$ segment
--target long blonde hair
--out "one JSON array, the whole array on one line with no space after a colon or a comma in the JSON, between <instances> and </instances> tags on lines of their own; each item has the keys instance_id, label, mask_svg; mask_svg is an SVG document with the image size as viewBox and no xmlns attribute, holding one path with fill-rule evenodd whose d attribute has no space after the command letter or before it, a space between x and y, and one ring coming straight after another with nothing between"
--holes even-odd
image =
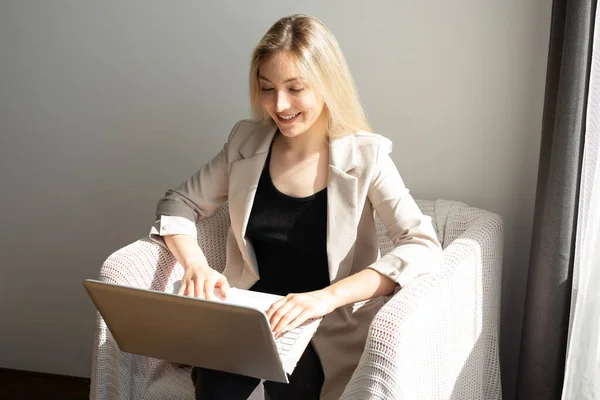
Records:
<instances>
[{"instance_id":1,"label":"long blonde hair","mask_svg":"<svg viewBox=\"0 0 600 400\"><path fill-rule=\"evenodd\" d=\"M271 116L260 107L260 87L258 78L260 65L279 52L285 52L291 56L298 71L323 98L328 112L328 136L337 137L361 131L371 131L359 100L354 82L337 40L325 25L314 17L302 14L294 14L280 19L269 29L255 48L252 56L249 79L250 87L250 97L253 113L256 118L266 123L272 122Z\"/></svg>"}]
</instances>

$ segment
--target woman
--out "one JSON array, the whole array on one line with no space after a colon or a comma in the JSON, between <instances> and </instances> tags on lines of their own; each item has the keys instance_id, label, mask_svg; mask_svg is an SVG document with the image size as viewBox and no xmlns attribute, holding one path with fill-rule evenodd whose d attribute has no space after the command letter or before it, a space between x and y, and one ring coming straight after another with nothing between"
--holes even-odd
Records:
<instances>
[{"instance_id":1,"label":"woman","mask_svg":"<svg viewBox=\"0 0 600 400\"><path fill-rule=\"evenodd\" d=\"M312 318L325 317L287 385L267 381L264 386L269 398L338 399L359 361L371 320L383 303L382 298L420 275L440 268L441 252L430 218L423 215L406 189L390 157L391 141L371 132L358 99L352 79L338 44L331 32L317 19L304 15L293 15L281 19L272 26L254 50L250 72L250 95L256 121L239 121L233 129L222 151L176 190L170 190L157 206L157 220L150 237L167 245L185 271L179 294L211 298L216 288L224 295L231 286L285 295L284 299L273 304L267 313L275 336ZM209 216L223 201L228 201L231 223L227 245L227 265L222 275L211 269L196 241L195 219ZM260 383L258 379L193 367L192 373L197 398L246 399ZM384 223L395 248L379 259L374 212Z\"/></svg>"}]
</instances>

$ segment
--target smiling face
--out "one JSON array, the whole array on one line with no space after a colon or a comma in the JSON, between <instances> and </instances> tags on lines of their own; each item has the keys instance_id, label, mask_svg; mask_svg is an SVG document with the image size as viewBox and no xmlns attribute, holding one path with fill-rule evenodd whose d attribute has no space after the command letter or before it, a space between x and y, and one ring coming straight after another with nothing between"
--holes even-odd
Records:
<instances>
[{"instance_id":1,"label":"smiling face","mask_svg":"<svg viewBox=\"0 0 600 400\"><path fill-rule=\"evenodd\" d=\"M297 73L292 57L283 52L279 52L260 65L259 72L260 96L260 105L268 113L278 126L281 133L288 138L296 137L307 132L325 135L327 126L327 114L322 97Z\"/></svg>"}]
</instances>

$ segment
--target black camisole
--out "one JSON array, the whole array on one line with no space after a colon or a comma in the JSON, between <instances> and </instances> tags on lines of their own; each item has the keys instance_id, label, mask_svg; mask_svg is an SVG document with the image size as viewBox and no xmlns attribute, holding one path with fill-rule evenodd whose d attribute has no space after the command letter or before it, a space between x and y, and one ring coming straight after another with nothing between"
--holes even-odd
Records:
<instances>
[{"instance_id":1,"label":"black camisole","mask_svg":"<svg viewBox=\"0 0 600 400\"><path fill-rule=\"evenodd\" d=\"M270 150L260 178L248 223L246 234L252 244L256 254L259 269L260 279L251 290L283 295L312 291L324 288L329 285L326 247L327 223L327 192L326 188L311 196L303 198L291 197L279 191L272 182L269 170L271 151Z\"/></svg>"}]
</instances>

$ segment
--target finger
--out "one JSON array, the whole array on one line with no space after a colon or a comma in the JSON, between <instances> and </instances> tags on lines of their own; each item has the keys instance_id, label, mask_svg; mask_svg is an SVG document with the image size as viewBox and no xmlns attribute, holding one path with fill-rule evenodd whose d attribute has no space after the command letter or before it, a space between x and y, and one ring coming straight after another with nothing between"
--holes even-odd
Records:
<instances>
[{"instance_id":1,"label":"finger","mask_svg":"<svg viewBox=\"0 0 600 400\"><path fill-rule=\"evenodd\" d=\"M274 329L278 324L281 319L292 309L296 306L292 301L286 303L282 306L274 313L270 319L270 324L272 328L273 332L275 330Z\"/></svg>"},{"instance_id":2,"label":"finger","mask_svg":"<svg viewBox=\"0 0 600 400\"><path fill-rule=\"evenodd\" d=\"M271 318L275 312L289 300L288 296L283 298L273 303L269 308L266 313L268 319L271 320Z\"/></svg>"},{"instance_id":3,"label":"finger","mask_svg":"<svg viewBox=\"0 0 600 400\"><path fill-rule=\"evenodd\" d=\"M213 278L207 278L204 283L204 290L206 298L206 299L210 300L214 300L215 296L214 295L214 290L216 282L217 281Z\"/></svg>"},{"instance_id":4,"label":"finger","mask_svg":"<svg viewBox=\"0 0 600 400\"><path fill-rule=\"evenodd\" d=\"M290 330L289 323L295 320L298 316L304 312L304 308L300 306L296 306L290 310L281 318L276 326L273 330L275 336L277 337L285 331Z\"/></svg>"},{"instance_id":5,"label":"finger","mask_svg":"<svg viewBox=\"0 0 600 400\"><path fill-rule=\"evenodd\" d=\"M187 288L187 284L184 282L182 282L181 286L178 291L177 294L180 295L184 295Z\"/></svg>"},{"instance_id":6,"label":"finger","mask_svg":"<svg viewBox=\"0 0 600 400\"><path fill-rule=\"evenodd\" d=\"M190 296L194 296L194 281L191 279L186 282L186 286L185 295Z\"/></svg>"},{"instance_id":7,"label":"finger","mask_svg":"<svg viewBox=\"0 0 600 400\"><path fill-rule=\"evenodd\" d=\"M310 309L306 309L298 315L294 320L289 323L287 327L282 330L281 334L285 334L287 332L295 329L303 324L310 319L314 317L313 313Z\"/></svg>"},{"instance_id":8,"label":"finger","mask_svg":"<svg viewBox=\"0 0 600 400\"><path fill-rule=\"evenodd\" d=\"M223 275L221 275L218 281L218 285L223 298L226 298L227 294L227 292L230 288L227 278Z\"/></svg>"},{"instance_id":9,"label":"finger","mask_svg":"<svg viewBox=\"0 0 600 400\"><path fill-rule=\"evenodd\" d=\"M195 284L195 289L196 297L200 298L201 299L205 299L204 289L205 281L204 279L198 278L198 279Z\"/></svg>"}]
</instances>

